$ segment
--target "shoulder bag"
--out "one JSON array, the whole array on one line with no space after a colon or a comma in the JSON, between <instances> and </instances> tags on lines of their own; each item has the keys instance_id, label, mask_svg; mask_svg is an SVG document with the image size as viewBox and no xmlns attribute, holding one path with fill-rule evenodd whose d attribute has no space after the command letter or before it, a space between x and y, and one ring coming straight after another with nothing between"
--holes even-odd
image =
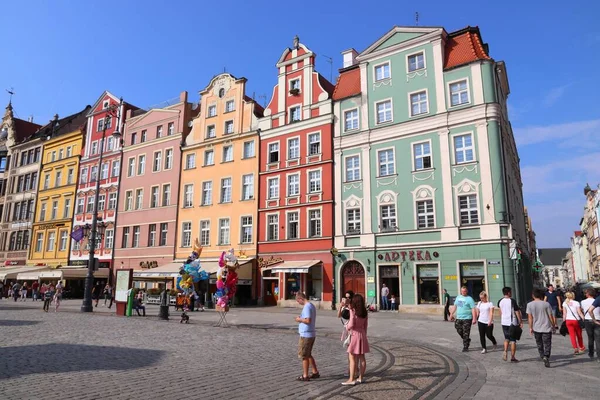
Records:
<instances>
[{"instance_id":1,"label":"shoulder bag","mask_svg":"<svg viewBox=\"0 0 600 400\"><path fill-rule=\"evenodd\" d=\"M580 319L577 315L575 315L571 309L569 304L567 304L567 307L568 309L576 320L577 320L581 329L584 329L585 325L584 321ZM564 324L566 324L566 321L563 321ZM561 327L562 329L562 324Z\"/></svg>"},{"instance_id":2,"label":"shoulder bag","mask_svg":"<svg viewBox=\"0 0 600 400\"><path fill-rule=\"evenodd\" d=\"M520 324L514 325L511 321L511 324L509 328L509 335L516 340L520 340L522 335L523 330L522 329L519 325ZM512 314L513 314L515 319L517 319L517 323L518 323L518 319L514 310L514 307L511 308Z\"/></svg>"}]
</instances>

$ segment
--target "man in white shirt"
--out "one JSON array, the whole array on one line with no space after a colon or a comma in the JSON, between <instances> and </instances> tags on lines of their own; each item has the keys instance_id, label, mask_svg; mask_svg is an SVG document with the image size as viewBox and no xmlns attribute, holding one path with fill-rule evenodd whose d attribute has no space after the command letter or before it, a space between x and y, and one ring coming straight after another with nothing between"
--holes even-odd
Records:
<instances>
[{"instance_id":1,"label":"man in white shirt","mask_svg":"<svg viewBox=\"0 0 600 400\"><path fill-rule=\"evenodd\" d=\"M388 298L389 294L389 289L386 285L385 282L382 286L381 293L381 299L382 301L381 306L381 310L389 310L389 302Z\"/></svg>"},{"instance_id":2,"label":"man in white shirt","mask_svg":"<svg viewBox=\"0 0 600 400\"><path fill-rule=\"evenodd\" d=\"M585 290L586 299L581 302L581 307L584 314L585 329L588 336L588 356L593 359L594 357L594 348L596 351L597 357L597 361L600 362L600 325L593 320L600 321L600 308L596 307L592 307L595 301L596 290L592 288L589 288Z\"/></svg>"},{"instance_id":3,"label":"man in white shirt","mask_svg":"<svg viewBox=\"0 0 600 400\"><path fill-rule=\"evenodd\" d=\"M506 361L509 346L510 344L511 356L511 362L515 363L519 362L516 358L516 343L522 333L523 323L520 309L516 301L511 298L512 294L512 290L509 286L502 289L504 296L498 303L501 314L501 323L505 339L504 346L503 360Z\"/></svg>"}]
</instances>

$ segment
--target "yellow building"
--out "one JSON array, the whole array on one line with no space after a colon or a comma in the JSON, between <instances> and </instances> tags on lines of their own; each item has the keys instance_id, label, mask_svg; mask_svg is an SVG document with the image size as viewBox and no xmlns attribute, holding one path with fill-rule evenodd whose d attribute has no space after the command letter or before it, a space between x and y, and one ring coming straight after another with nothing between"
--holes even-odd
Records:
<instances>
[{"instance_id":1,"label":"yellow building","mask_svg":"<svg viewBox=\"0 0 600 400\"><path fill-rule=\"evenodd\" d=\"M72 221L76 205L75 200L79 167L79 162L86 126L87 116L90 106L78 113L59 120L57 115L49 124L41 128L36 134L45 139L39 183L31 241L29 252L28 265L46 265L50 267L66 266L68 262L71 239Z\"/></svg>"},{"instance_id":2,"label":"yellow building","mask_svg":"<svg viewBox=\"0 0 600 400\"><path fill-rule=\"evenodd\" d=\"M259 139L257 132L257 120L262 116L263 108L245 94L246 78L238 79L226 72L213 78L208 86L201 93L201 111L193 121L192 129L183 148L179 195L178 232L176 258L182 261L189 256L193 242L197 237L203 247L201 259L203 269L209 272L215 271L218 259L222 252L233 248L240 264L238 291L238 303L248 303L257 298L255 291L257 276L255 262L257 238L258 157Z\"/></svg>"}]
</instances>

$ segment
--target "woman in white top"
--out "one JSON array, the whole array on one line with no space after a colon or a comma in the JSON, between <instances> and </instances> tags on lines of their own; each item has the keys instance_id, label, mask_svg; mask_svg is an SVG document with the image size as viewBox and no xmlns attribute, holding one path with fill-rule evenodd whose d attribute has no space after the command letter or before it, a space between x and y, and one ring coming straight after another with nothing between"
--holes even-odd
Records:
<instances>
[{"instance_id":1,"label":"woman in white top","mask_svg":"<svg viewBox=\"0 0 600 400\"><path fill-rule=\"evenodd\" d=\"M483 355L487 352L486 345L486 336L493 344L495 348L497 346L497 342L493 334L493 312L494 308L493 303L489 301L487 293L483 291L479 294L480 300L477 304L476 308L479 332Z\"/></svg>"},{"instance_id":2,"label":"woman in white top","mask_svg":"<svg viewBox=\"0 0 600 400\"><path fill-rule=\"evenodd\" d=\"M584 315L581 309L580 303L574 299L574 294L568 291L565 295L566 299L563 305L563 318L566 322L566 324L574 351L574 355L584 354L586 349L583 343L582 333L582 329L579 322L584 320Z\"/></svg>"}]
</instances>

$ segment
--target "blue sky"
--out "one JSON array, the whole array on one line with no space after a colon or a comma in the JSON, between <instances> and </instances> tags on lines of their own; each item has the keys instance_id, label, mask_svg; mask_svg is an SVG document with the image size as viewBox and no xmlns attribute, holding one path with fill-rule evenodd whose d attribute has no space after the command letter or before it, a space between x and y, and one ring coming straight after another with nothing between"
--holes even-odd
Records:
<instances>
[{"instance_id":1,"label":"blue sky","mask_svg":"<svg viewBox=\"0 0 600 400\"><path fill-rule=\"evenodd\" d=\"M0 64L0 89L15 87L13 104L19 117L34 116L36 122L45 123L56 113L67 115L95 102L103 90L107 89L139 107L148 107L177 97L180 91L187 90L194 101L212 76L224 70L248 78L248 95L269 96L276 81L275 63L284 49L291 45L293 36L298 33L302 42L318 54L317 67L324 76L330 77L330 65L323 56L333 57L333 79L341 65L341 51L351 47L361 51L395 25L414 25L417 10L421 26L444 26L448 32L470 25L479 26L493 58L507 62L511 91L509 101L510 115L520 154L526 204L529 208L540 247L567 247L583 211L584 199L582 190L587 181L594 186L600 182L600 81L598 73L600 62L600 1L516 1L467 3L434 1L415 3L379 0L376 7L365 1L307 1L287 3L259 0L252 1L232 0L226 3L199 1L147 1L99 2L67 0L45 1L24 1L4 3L0 35L4 39L3 60ZM8 94L2 90L0 101L8 102Z\"/></svg>"}]
</instances>

